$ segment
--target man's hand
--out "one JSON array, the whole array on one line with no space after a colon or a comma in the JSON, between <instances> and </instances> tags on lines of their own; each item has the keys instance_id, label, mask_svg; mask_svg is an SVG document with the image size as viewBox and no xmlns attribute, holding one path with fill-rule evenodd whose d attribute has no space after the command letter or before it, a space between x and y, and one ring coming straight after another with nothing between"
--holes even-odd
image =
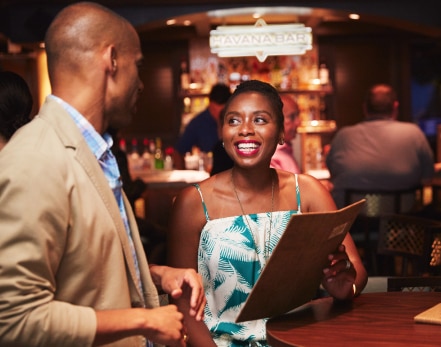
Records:
<instances>
[{"instance_id":1,"label":"man's hand","mask_svg":"<svg viewBox=\"0 0 441 347\"><path fill-rule=\"evenodd\" d=\"M110 310L96 311L97 323L97 330L93 346L98 346L116 341L127 337L136 336L143 336L152 342L174 347L186 347L186 331L184 327L184 317L183 313L179 312L176 305L168 305L155 308L145 309L147 308L136 308L117 310Z\"/></svg>"},{"instance_id":2,"label":"man's hand","mask_svg":"<svg viewBox=\"0 0 441 347\"><path fill-rule=\"evenodd\" d=\"M153 342L175 347L182 347L186 346L183 322L183 314L179 312L175 305L164 306L147 310L148 316L146 319L146 327L142 328L141 334Z\"/></svg>"}]
</instances>

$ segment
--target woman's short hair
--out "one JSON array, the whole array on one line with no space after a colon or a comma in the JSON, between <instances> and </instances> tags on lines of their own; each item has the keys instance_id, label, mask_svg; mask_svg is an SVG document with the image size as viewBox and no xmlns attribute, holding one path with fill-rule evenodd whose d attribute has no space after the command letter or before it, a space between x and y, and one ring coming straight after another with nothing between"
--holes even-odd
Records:
<instances>
[{"instance_id":1,"label":"woman's short hair","mask_svg":"<svg viewBox=\"0 0 441 347\"><path fill-rule=\"evenodd\" d=\"M257 80L249 80L245 81L238 85L232 95L227 102L221 114L221 123L223 123L225 115L226 110L234 99L239 95L246 93L253 92L258 93L266 97L270 103L273 110L276 116L277 126L278 124L279 129L284 130L284 124L283 103L278 92L271 84Z\"/></svg>"}]
</instances>

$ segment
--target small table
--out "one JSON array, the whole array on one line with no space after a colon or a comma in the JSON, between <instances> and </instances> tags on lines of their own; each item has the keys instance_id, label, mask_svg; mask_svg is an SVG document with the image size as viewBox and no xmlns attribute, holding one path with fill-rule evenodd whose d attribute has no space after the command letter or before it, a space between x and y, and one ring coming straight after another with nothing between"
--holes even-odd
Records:
<instances>
[{"instance_id":1,"label":"small table","mask_svg":"<svg viewBox=\"0 0 441 347\"><path fill-rule=\"evenodd\" d=\"M415 323L413 317L419 313L441 302L441 292L388 292L362 294L351 302L336 302L331 298L318 299L307 304L286 315L270 319L266 325L268 343L273 347L302 346L307 347L326 346L438 346L441 342L441 325Z\"/></svg>"}]
</instances>

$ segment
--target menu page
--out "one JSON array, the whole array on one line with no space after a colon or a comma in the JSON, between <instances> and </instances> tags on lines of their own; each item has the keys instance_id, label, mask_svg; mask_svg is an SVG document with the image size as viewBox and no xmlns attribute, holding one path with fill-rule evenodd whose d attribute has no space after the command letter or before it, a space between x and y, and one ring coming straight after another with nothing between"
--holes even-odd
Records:
<instances>
[{"instance_id":1,"label":"menu page","mask_svg":"<svg viewBox=\"0 0 441 347\"><path fill-rule=\"evenodd\" d=\"M336 250L343 240L361 209L366 200L364 199L337 211L305 213L292 216L285 231L267 263L236 320L239 322L271 317L285 313L307 302L313 298L323 278L323 269L328 263L328 255Z\"/></svg>"}]
</instances>

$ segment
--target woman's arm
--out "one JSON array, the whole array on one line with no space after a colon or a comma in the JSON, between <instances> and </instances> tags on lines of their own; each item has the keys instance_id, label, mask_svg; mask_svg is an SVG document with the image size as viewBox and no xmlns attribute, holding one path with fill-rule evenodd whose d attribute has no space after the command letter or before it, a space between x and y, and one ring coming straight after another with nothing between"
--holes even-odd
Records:
<instances>
[{"instance_id":1,"label":"woman's arm","mask_svg":"<svg viewBox=\"0 0 441 347\"><path fill-rule=\"evenodd\" d=\"M338 299L347 299L359 294L364 288L367 282L367 274L357 249L349 232L343 241L343 245L334 253L329 256L330 266L324 269L324 278L322 283L329 294ZM335 204L331 196L324 186L319 181L312 177L307 175L300 175L299 181L302 203L302 212L319 212L336 210ZM348 269L346 260L350 260L350 266ZM355 283L356 293L352 290Z\"/></svg>"},{"instance_id":2,"label":"woman's arm","mask_svg":"<svg viewBox=\"0 0 441 347\"><path fill-rule=\"evenodd\" d=\"M201 200L200 196L195 187L190 187L185 189L179 194L174 203L173 208L170 226L169 227L167 240L168 244L167 253L167 262L169 266L180 268L191 268L197 271L197 261L199 241L201 231L206 222ZM199 346L204 347L216 346L207 327L203 321L197 321L190 313L189 301L185 300L186 292L183 297L171 300L178 306L180 311L184 314L184 318L186 333L188 337L188 345L195 347Z\"/></svg>"}]
</instances>

